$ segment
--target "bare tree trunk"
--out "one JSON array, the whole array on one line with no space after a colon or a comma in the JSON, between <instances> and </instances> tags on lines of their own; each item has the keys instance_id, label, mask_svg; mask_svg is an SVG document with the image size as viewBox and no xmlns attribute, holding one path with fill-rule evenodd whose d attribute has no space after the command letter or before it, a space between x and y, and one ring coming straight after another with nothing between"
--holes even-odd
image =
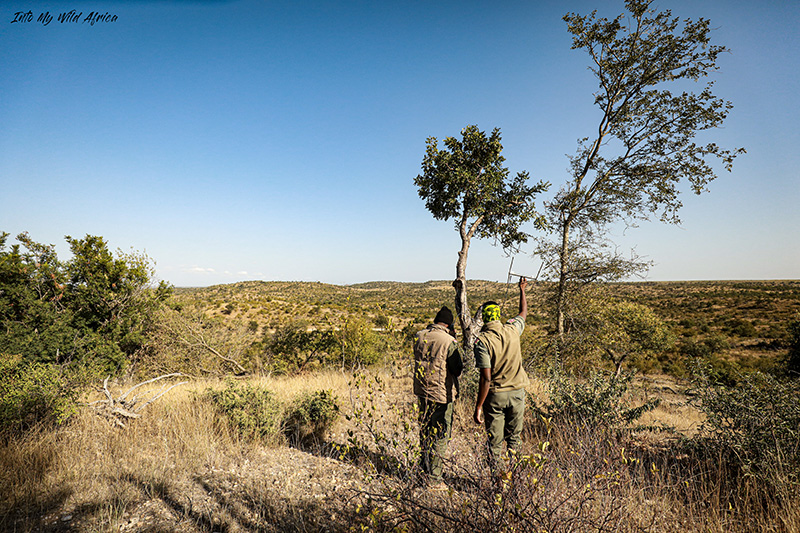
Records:
<instances>
[{"instance_id":1,"label":"bare tree trunk","mask_svg":"<svg viewBox=\"0 0 800 533\"><path fill-rule=\"evenodd\" d=\"M471 317L469 308L467 294L466 272L467 258L471 239L478 225L484 217L479 217L467 231L466 214L461 220L460 231L462 246L458 254L458 259L456 267L456 278L453 283L455 291L455 303L456 313L459 318L462 331L462 344L464 352L465 367L468 371L474 368L473 345L483 324L479 316Z\"/></svg>"},{"instance_id":2,"label":"bare tree trunk","mask_svg":"<svg viewBox=\"0 0 800 533\"><path fill-rule=\"evenodd\" d=\"M569 264L569 222L565 221L562 225L561 230L561 243L559 253L559 278L556 299L556 332L559 340L563 338L565 331L565 318L566 298Z\"/></svg>"}]
</instances>

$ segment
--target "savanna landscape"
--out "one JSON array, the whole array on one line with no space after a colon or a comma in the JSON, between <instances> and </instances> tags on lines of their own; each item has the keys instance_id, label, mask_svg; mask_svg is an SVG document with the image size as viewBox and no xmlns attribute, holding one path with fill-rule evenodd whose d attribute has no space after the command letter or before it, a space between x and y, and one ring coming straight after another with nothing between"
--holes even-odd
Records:
<instances>
[{"instance_id":1,"label":"savanna landscape","mask_svg":"<svg viewBox=\"0 0 800 533\"><path fill-rule=\"evenodd\" d=\"M645 0L627 0L624 13L611 19L592 13L563 15L573 49L586 54L595 110L558 186L506 168L500 127L485 131L470 123L455 137L427 137L420 172L412 181L432 218L451 223L459 239L453 279L414 283L379 281L342 285L305 281L248 281L199 287L178 287L157 278L154 260L142 252L112 251L102 236L65 237L70 254L66 259L34 235L0 232L0 530L12 532L442 532L800 532L800 284L799 280L645 281L653 260L622 251L611 239L647 220L679 225L685 193L704 194L720 172L729 172L745 148L716 144L714 137L734 106L714 93L712 75L727 47L710 43L709 19L680 19ZM522 446L493 467L487 459L486 429L472 418L480 385L472 347L483 326L482 302L497 301L506 320L518 311L517 275L505 283L472 279L466 274L470 244L488 239L510 256L527 255L540 267L528 286L526 324L520 339L523 365L529 376ZM419 407L412 390L413 338L446 305L451 308L464 365L452 434L444 459L444 484L433 491L420 467ZM355 248L342 251L344 269L374 243L356 231L382 217L379 209L357 219L359 208L340 207L322 191L326 209L305 216L290 205L272 224L241 224L228 233L217 227L227 216L203 211L203 232L246 237L241 247L273 250L271 238L249 239L260 228L284 232L297 222L344 212L353 217L339 233ZM296 154L290 169L259 190L288 205L271 189L290 181L302 184L301 200L309 200L307 181L296 175ZM190 223L170 211L170 223L148 221L148 227L179 226L179 240L191 242ZM179 194L232 172L234 155L222 157L219 177L195 177ZM176 192L142 199L154 216ZM355 142L342 161L362 160L367 150ZM262 217L268 204L247 209L231 199L236 211ZM421 242L420 251L451 241ZM188 155L174 165L186 173ZM324 219L307 225L316 234ZM211 159L227 152L208 149Z\"/></svg>"},{"instance_id":2,"label":"savanna landscape","mask_svg":"<svg viewBox=\"0 0 800 533\"><path fill-rule=\"evenodd\" d=\"M601 309L629 303L652 311L667 340L655 350L642 345L617 367L602 345L621 341L576 310L569 343L553 344L552 283L535 283L529 291L530 313L522 340L526 367L531 376L523 449L509 461L512 483L498 489L485 462L485 431L470 420L475 396L475 370L465 373L445 466L446 493L432 493L420 482L416 405L411 386L413 333L427 325L439 307L453 303L453 282L375 282L344 286L302 282L248 282L200 288L147 287L147 260L112 256L101 239L74 240L78 259L63 264L39 254L38 264L15 248L3 250L4 281L18 267L39 283L2 289L14 309L25 304L27 324L6 322L0 389L2 424L1 528L10 531L445 531L458 529L500 531L793 531L798 529L798 386L796 361L800 338L800 281L637 282L596 285L575 304L603 317ZM41 337L81 339L84 356L60 354L47 361L24 352ZM472 280L468 291L474 305L491 298L516 311L515 285ZM82 301L66 288L84 274ZM122 321L135 326L124 334L112 324Z\"/></svg>"}]
</instances>

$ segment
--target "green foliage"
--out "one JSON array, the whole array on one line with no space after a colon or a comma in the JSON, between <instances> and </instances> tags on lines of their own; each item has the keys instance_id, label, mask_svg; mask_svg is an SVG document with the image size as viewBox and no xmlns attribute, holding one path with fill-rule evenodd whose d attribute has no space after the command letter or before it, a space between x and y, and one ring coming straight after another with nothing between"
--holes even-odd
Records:
<instances>
[{"instance_id":1,"label":"green foliage","mask_svg":"<svg viewBox=\"0 0 800 533\"><path fill-rule=\"evenodd\" d=\"M785 370L794 378L800 378L800 317L790 322L788 327L789 335L789 341L788 352L785 361Z\"/></svg>"},{"instance_id":2,"label":"green foliage","mask_svg":"<svg viewBox=\"0 0 800 533\"><path fill-rule=\"evenodd\" d=\"M391 329L392 325L391 319L387 315L380 313L374 317L373 321L378 328L387 329Z\"/></svg>"},{"instance_id":3,"label":"green foliage","mask_svg":"<svg viewBox=\"0 0 800 533\"><path fill-rule=\"evenodd\" d=\"M723 335L712 335L701 340L688 339L684 339L680 342L679 347L680 353L688 357L695 358L706 358L718 354L730 346L728 341Z\"/></svg>"},{"instance_id":4,"label":"green foliage","mask_svg":"<svg viewBox=\"0 0 800 533\"><path fill-rule=\"evenodd\" d=\"M369 323L360 317L348 317L336 335L336 339L339 344L342 368L354 369L372 365L381 361L386 352L387 346L385 340L373 331Z\"/></svg>"},{"instance_id":5,"label":"green foliage","mask_svg":"<svg viewBox=\"0 0 800 533\"><path fill-rule=\"evenodd\" d=\"M320 366L329 360L337 347L335 335L332 331L311 330L305 321L296 320L284 325L280 326L267 342L266 349L269 356L269 369L277 374L292 374L305 371Z\"/></svg>"},{"instance_id":6,"label":"green foliage","mask_svg":"<svg viewBox=\"0 0 800 533\"><path fill-rule=\"evenodd\" d=\"M530 237L521 227L527 222L532 220L536 226L543 227L543 220L534 207L534 197L550 185L541 181L531 186L527 184L529 177L527 172L522 172L512 179L503 164L500 130L496 127L489 137L475 125L469 125L462 130L462 141L450 136L444 140L445 149L439 150L437 138L428 137L426 153L422 163L423 173L415 178L419 196L426 201L426 207L437 220L453 220L461 239L461 247L456 265L455 296L455 313L459 319L463 335L462 342L465 352L469 352L481 326L481 320L473 320L467 300L466 269L468 252L472 237L491 238L505 249L514 251ZM466 368L471 368L472 362L468 359Z\"/></svg>"},{"instance_id":7,"label":"green foliage","mask_svg":"<svg viewBox=\"0 0 800 533\"><path fill-rule=\"evenodd\" d=\"M281 435L283 428L283 408L280 402L271 391L247 384L237 384L233 379L229 379L224 389L220 390L209 389L205 391L205 396L227 419L233 428L244 438L268 442L273 442Z\"/></svg>"},{"instance_id":8,"label":"green foliage","mask_svg":"<svg viewBox=\"0 0 800 533\"><path fill-rule=\"evenodd\" d=\"M144 345L146 331L158 306L170 293L170 288L162 282L155 290L150 287L153 271L149 258L141 254L133 253L112 255L103 238L87 235L83 240L66 237L73 255L67 263L59 261L52 245L44 245L34 242L25 232L16 238L20 243L6 250L7 232L0 235L0 325L6 333L0 340L0 353L20 354L25 361L47 363L78 361L106 372L114 372L123 367L131 356Z\"/></svg>"},{"instance_id":9,"label":"green foliage","mask_svg":"<svg viewBox=\"0 0 800 533\"><path fill-rule=\"evenodd\" d=\"M565 373L557 366L546 377L546 382L549 402L542 406L532 405L532 410L549 423L577 427L621 429L627 428L644 414L658 406L660 399L654 399L637 406L631 406L627 396L634 373L624 373L620 375L592 372L586 380Z\"/></svg>"},{"instance_id":10,"label":"green foliage","mask_svg":"<svg viewBox=\"0 0 800 533\"><path fill-rule=\"evenodd\" d=\"M679 223L681 183L686 183L698 195L717 177L712 162L720 161L729 172L734 160L744 149L726 150L712 142L701 144L695 139L703 132L722 126L732 106L712 93L711 81L697 92L687 91L687 84L698 82L717 69L716 60L726 47L710 45L710 22L705 19L680 21L668 11L656 12L651 8L651 0L630 0L626 2L627 13L610 20L593 13L588 15L568 14L563 18L573 39L572 48L588 52L591 71L597 80L599 89L592 95L599 110L598 123L591 128L591 136L582 139L574 156L570 157L570 177L548 205L546 216L555 236L541 240L538 252L550 267L547 275L558 282L555 300L557 333L562 336L566 328L567 300L584 286L597 280L617 280L647 269L648 264L635 257L628 259L619 254L607 239L609 225L620 222L635 225L636 221L657 216L662 222ZM671 86L681 91L674 95Z\"/></svg>"},{"instance_id":11,"label":"green foliage","mask_svg":"<svg viewBox=\"0 0 800 533\"><path fill-rule=\"evenodd\" d=\"M676 222L679 207L677 183L686 178L695 193L701 193L716 176L707 158L719 158L730 171L734 158L744 150L724 150L715 144L700 145L693 142L697 133L721 126L733 105L712 95L710 82L698 93L683 91L675 96L667 87L682 82L697 82L717 69L716 60L727 48L710 44L710 22L706 19L680 21L668 11L653 12L650 0L630 0L626 6L630 15L621 15L612 20L589 15L567 14L564 19L573 38L573 49L583 49L588 53L592 64L591 70L599 82L600 90L595 96L595 104L603 111L597 138L583 145L572 160L576 178L593 176L592 182L574 189L561 199L580 209L580 213L594 223L606 222L621 216L639 217L648 212L661 212L661 220ZM609 153L600 156L601 147Z\"/></svg>"},{"instance_id":12,"label":"green foliage","mask_svg":"<svg viewBox=\"0 0 800 533\"><path fill-rule=\"evenodd\" d=\"M287 411L284 424L285 432L290 442L299 445L317 444L324 440L332 426L339 416L339 406L333 391L320 390L305 393L296 398Z\"/></svg>"},{"instance_id":13,"label":"green foliage","mask_svg":"<svg viewBox=\"0 0 800 533\"><path fill-rule=\"evenodd\" d=\"M498 240L504 248L510 248L527 241L527 235L519 229L523 223L538 217L533 204L533 197L547 188L547 184L540 182L532 186L526 185L529 178L528 172L520 172L514 179L509 179L509 170L503 166L505 159L501 154L502 148L500 130L496 127L489 137L475 125L470 125L461 130L462 140L451 137L444 138L444 150L439 150L437 138L428 137L426 152L422 165L423 173L415 178L419 195L426 203L426 207L437 220L454 220L457 231L465 232L462 226L466 220L476 221L472 233L479 238L493 238Z\"/></svg>"},{"instance_id":14,"label":"green foliage","mask_svg":"<svg viewBox=\"0 0 800 533\"><path fill-rule=\"evenodd\" d=\"M58 365L33 362L24 362L17 356L0 355L0 433L20 433L34 427L61 425L77 412L80 386L83 380L78 372L66 370Z\"/></svg>"},{"instance_id":15,"label":"green foliage","mask_svg":"<svg viewBox=\"0 0 800 533\"><path fill-rule=\"evenodd\" d=\"M699 365L695 371L694 382L699 408L707 415L703 428L711 443L724 452L732 454L746 471L766 479L773 479L775 474L787 473L795 483L800 481L800 381L782 381L762 372L755 372L743 377L735 386L726 386L715 381L707 366Z\"/></svg>"},{"instance_id":16,"label":"green foliage","mask_svg":"<svg viewBox=\"0 0 800 533\"><path fill-rule=\"evenodd\" d=\"M723 329L725 332L735 336L751 338L758 336L758 331L753 322L738 318L734 318L727 321Z\"/></svg>"},{"instance_id":17,"label":"green foliage","mask_svg":"<svg viewBox=\"0 0 800 533\"><path fill-rule=\"evenodd\" d=\"M573 318L573 326L568 334L573 342L572 350L577 350L582 358L592 359L591 352L597 353L600 359L605 359L611 362L617 374L621 374L623 365L633 366L640 370L649 370L654 364L655 358L672 347L674 339L669 329L660 317L651 309L641 304L627 301L599 299L588 299L580 306L580 310Z\"/></svg>"},{"instance_id":18,"label":"green foliage","mask_svg":"<svg viewBox=\"0 0 800 533\"><path fill-rule=\"evenodd\" d=\"M696 340L691 338L681 340L678 346L678 352L688 360L687 364L688 368L692 368L698 364L704 365L713 380L731 386L737 382L746 369L739 362L725 358L721 354L730 347L730 341L723 335L714 333L705 338Z\"/></svg>"}]
</instances>

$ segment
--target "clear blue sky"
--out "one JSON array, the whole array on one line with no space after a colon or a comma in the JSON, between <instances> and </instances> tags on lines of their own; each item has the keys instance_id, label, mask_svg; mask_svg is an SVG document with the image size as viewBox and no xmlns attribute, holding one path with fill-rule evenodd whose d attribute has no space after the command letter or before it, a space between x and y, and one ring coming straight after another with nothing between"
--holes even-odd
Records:
<instances>
[{"instance_id":1,"label":"clear blue sky","mask_svg":"<svg viewBox=\"0 0 800 533\"><path fill-rule=\"evenodd\" d=\"M457 136L466 124L502 129L507 167L552 182L554 192L567 176L567 155L575 151L577 138L591 135L598 118L591 97L596 87L585 52L572 50L562 17L568 11L614 16L624 11L623 1L306 1L38 1L5 0L0 8L0 228L13 236L27 230L35 241L55 244L63 260L69 256L63 236L103 235L113 249L145 251L156 263L158 276L180 286L217 284L249 279L319 281L342 284L374 280L420 281L453 278L459 241L451 223L434 221L419 198L412 179L419 173L427 136ZM730 47L714 77L716 93L735 104L727 124L709 137L725 147L746 147L731 173L722 172L708 195L685 197L681 227L647 223L620 236L619 243L654 261L649 280L800 278L800 104L800 30L800 1L658 0L656 6L682 18L710 18L713 27L712 42ZM510 260L487 242L476 242L471 249L467 277L505 281ZM515 270L534 273L539 262L524 254L516 259ZM115 22L82 23L90 11L117 16ZM57 22L59 13L83 12L80 22ZM13 22L16 11L33 11L33 22ZM54 18L47 26L36 19L47 10Z\"/></svg>"}]
</instances>

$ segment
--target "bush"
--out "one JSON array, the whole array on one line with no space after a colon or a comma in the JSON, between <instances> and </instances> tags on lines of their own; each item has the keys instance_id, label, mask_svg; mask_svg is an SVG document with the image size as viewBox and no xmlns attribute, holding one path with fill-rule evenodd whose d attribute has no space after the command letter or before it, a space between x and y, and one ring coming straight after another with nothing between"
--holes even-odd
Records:
<instances>
[{"instance_id":1,"label":"bush","mask_svg":"<svg viewBox=\"0 0 800 533\"><path fill-rule=\"evenodd\" d=\"M330 354L338 348L334 332L321 330L309 330L309 326L305 321L295 320L277 328L275 332L265 342L264 352L269 370L277 374L296 374L322 365L331 358Z\"/></svg>"},{"instance_id":2,"label":"bush","mask_svg":"<svg viewBox=\"0 0 800 533\"><path fill-rule=\"evenodd\" d=\"M0 430L4 433L19 433L37 426L53 426L62 424L78 411L78 401L81 381L75 371L70 372L57 365L38 363L24 363L19 356L0 355Z\"/></svg>"},{"instance_id":3,"label":"bush","mask_svg":"<svg viewBox=\"0 0 800 533\"><path fill-rule=\"evenodd\" d=\"M680 344L679 349L680 353L686 356L694 358L702 358L711 356L719 353L729 348L730 344L724 336L716 335L712 335L700 341L696 341L692 339L684 339Z\"/></svg>"},{"instance_id":4,"label":"bush","mask_svg":"<svg viewBox=\"0 0 800 533\"><path fill-rule=\"evenodd\" d=\"M221 390L207 389L204 396L212 402L227 419L234 429L246 439L259 440L263 442L273 442L281 435L283 426L282 420L283 412L281 404L271 391L246 384L240 385L231 379L226 382L226 387Z\"/></svg>"},{"instance_id":5,"label":"bush","mask_svg":"<svg viewBox=\"0 0 800 533\"><path fill-rule=\"evenodd\" d=\"M623 373L618 376L600 372L592 372L586 381L564 373L560 368L554 368L546 378L549 402L541 407L535 404L531 406L532 411L551 423L559 425L580 426L599 428L622 429L639 419L644 413L653 410L659 403L661 399L654 399L638 406L630 406L626 397L634 373Z\"/></svg>"},{"instance_id":6,"label":"bush","mask_svg":"<svg viewBox=\"0 0 800 533\"><path fill-rule=\"evenodd\" d=\"M304 393L295 400L288 410L285 417L284 430L290 442L296 445L304 445L317 444L325 438L333 424L339 416L339 406L332 391L321 390L317 391Z\"/></svg>"},{"instance_id":7,"label":"bush","mask_svg":"<svg viewBox=\"0 0 800 533\"><path fill-rule=\"evenodd\" d=\"M788 352L784 362L787 373L794 378L800 377L800 316L798 319L791 321L788 326L789 338Z\"/></svg>"},{"instance_id":8,"label":"bush","mask_svg":"<svg viewBox=\"0 0 800 533\"><path fill-rule=\"evenodd\" d=\"M736 318L727 321L723 329L725 331L735 336L749 338L758 336L758 332L755 326L751 321Z\"/></svg>"},{"instance_id":9,"label":"bush","mask_svg":"<svg viewBox=\"0 0 800 533\"><path fill-rule=\"evenodd\" d=\"M155 311L170 294L171 288L163 282L156 288L151 287L154 269L148 256L133 252L112 254L103 238L88 235L83 239L66 238L73 256L68 262L59 261L53 246L36 243L25 233L17 235L18 244L6 249L7 233L0 231L0 328L4 333L0 338L0 352L20 355L25 362L62 364L75 361L113 373L124 367L128 361L146 343L145 332L152 323Z\"/></svg>"},{"instance_id":10,"label":"bush","mask_svg":"<svg viewBox=\"0 0 800 533\"><path fill-rule=\"evenodd\" d=\"M698 395L699 407L705 414L707 419L703 428L711 444L734 457L747 472L767 479L777 473L787 472L796 483L800 474L800 383L791 381L781 381L767 374L756 372L743 377L736 386L726 386L712 380L709 367L696 368L694 381Z\"/></svg>"},{"instance_id":11,"label":"bush","mask_svg":"<svg viewBox=\"0 0 800 533\"><path fill-rule=\"evenodd\" d=\"M336 335L341 351L341 367L353 369L361 368L378 363L387 350L386 341L372 331L370 324L360 318L348 317Z\"/></svg>"}]
</instances>

